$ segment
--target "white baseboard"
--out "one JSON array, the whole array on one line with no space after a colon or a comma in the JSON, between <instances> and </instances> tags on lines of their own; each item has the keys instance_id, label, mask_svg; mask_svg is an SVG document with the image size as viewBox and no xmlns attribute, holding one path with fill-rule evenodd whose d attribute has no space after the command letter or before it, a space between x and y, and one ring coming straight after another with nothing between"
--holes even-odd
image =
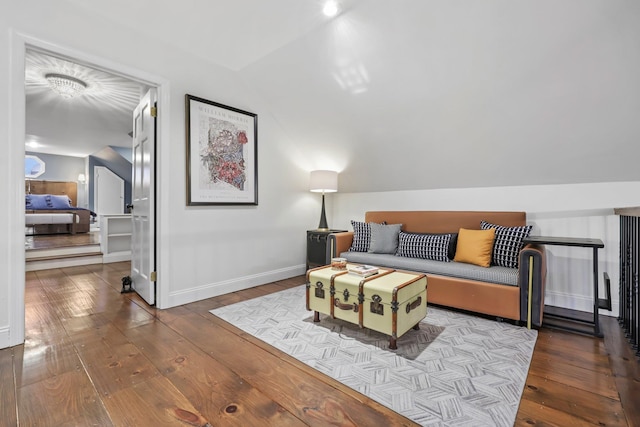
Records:
<instances>
[{"instance_id":1,"label":"white baseboard","mask_svg":"<svg viewBox=\"0 0 640 427\"><path fill-rule=\"evenodd\" d=\"M10 329L7 325L7 327L1 327L0 330L0 349L5 348L11 347L10 338Z\"/></svg>"},{"instance_id":2,"label":"white baseboard","mask_svg":"<svg viewBox=\"0 0 640 427\"><path fill-rule=\"evenodd\" d=\"M246 289L265 284L305 274L306 270L305 264L297 266L291 267L266 272L254 275L241 277L225 281L214 283L170 293L169 296L169 304L167 308L173 307L217 296Z\"/></svg>"},{"instance_id":3,"label":"white baseboard","mask_svg":"<svg viewBox=\"0 0 640 427\"><path fill-rule=\"evenodd\" d=\"M551 291L546 290L545 293L545 304L548 305L581 311L589 312L593 312L593 298L584 296L579 296L558 292ZM612 310L610 311L602 309L598 310L600 314L615 317L619 316L618 315L619 300L612 295Z\"/></svg>"}]
</instances>

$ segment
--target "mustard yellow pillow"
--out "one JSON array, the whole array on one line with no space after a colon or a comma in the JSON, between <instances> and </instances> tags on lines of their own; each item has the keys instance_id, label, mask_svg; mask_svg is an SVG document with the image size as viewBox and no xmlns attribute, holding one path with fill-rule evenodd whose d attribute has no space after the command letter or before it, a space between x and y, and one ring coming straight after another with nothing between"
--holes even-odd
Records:
<instances>
[{"instance_id":1,"label":"mustard yellow pillow","mask_svg":"<svg viewBox=\"0 0 640 427\"><path fill-rule=\"evenodd\" d=\"M453 261L467 263L485 267L490 266L495 236L495 229L479 230L471 230L462 228L459 230L456 253Z\"/></svg>"}]
</instances>

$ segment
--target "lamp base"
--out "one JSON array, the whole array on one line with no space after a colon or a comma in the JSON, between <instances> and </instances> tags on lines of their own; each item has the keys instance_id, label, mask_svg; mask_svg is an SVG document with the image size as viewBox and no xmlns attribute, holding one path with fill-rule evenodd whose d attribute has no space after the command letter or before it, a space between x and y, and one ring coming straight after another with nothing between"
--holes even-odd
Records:
<instances>
[{"instance_id":1,"label":"lamp base","mask_svg":"<svg viewBox=\"0 0 640 427\"><path fill-rule=\"evenodd\" d=\"M322 197L322 207L320 221L318 228L318 230L329 230L329 228L327 222L325 210L325 196L323 192Z\"/></svg>"}]
</instances>

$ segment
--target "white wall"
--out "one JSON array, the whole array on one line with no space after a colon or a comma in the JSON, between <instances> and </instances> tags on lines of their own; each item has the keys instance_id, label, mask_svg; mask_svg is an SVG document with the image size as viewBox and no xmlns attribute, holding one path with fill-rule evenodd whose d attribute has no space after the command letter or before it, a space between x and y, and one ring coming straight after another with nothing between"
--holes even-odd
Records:
<instances>
[{"instance_id":1,"label":"white wall","mask_svg":"<svg viewBox=\"0 0 640 427\"><path fill-rule=\"evenodd\" d=\"M9 77L10 70L14 70L12 42L22 34L62 48L83 53L96 58L161 77L169 83L170 93L165 95L169 108L159 112L162 121L170 121L170 132L162 138L158 148L159 178L159 240L161 244L159 283L163 288L159 307L168 307L304 273L305 260L305 230L316 225L319 203L308 191L308 172L299 168L287 154L293 145L274 122L262 100L249 91L232 72L92 15L83 9L71 7L65 2L50 2L43 0L15 1L4 7L0 19L0 80L7 83L0 85L0 99L13 100L11 93L20 93L23 82L22 76ZM187 93L253 112L258 114L259 205L247 207L186 207L184 97ZM16 231L24 224L23 205L0 211L0 282L0 347L18 343L19 328L14 328L12 336L9 324L15 326L17 309L11 305L24 288L24 269L23 238ZM7 131L0 133L0 144L10 150L7 156L0 156L0 198L23 204L22 176L13 163L22 164L24 149L23 141L11 139ZM15 123L24 122L24 101L17 98L10 109L10 102L0 102L0 128L16 132Z\"/></svg>"},{"instance_id":2,"label":"white wall","mask_svg":"<svg viewBox=\"0 0 640 427\"><path fill-rule=\"evenodd\" d=\"M352 230L350 219L363 220L365 211L386 210L449 210L526 211L528 223L534 225L532 234L550 236L599 238L606 246L598 252L600 298L604 297L603 272L607 272L611 279L613 311L600 310L602 314L617 316L619 268L619 217L613 215L613 208L639 205L640 182L623 182L618 183L550 185L546 186L528 186L458 189L424 190L388 192L354 193L334 193L330 200L328 218L331 227ZM593 298L592 249L547 246L548 273L545 300L546 304L586 311L592 311Z\"/></svg>"}]
</instances>

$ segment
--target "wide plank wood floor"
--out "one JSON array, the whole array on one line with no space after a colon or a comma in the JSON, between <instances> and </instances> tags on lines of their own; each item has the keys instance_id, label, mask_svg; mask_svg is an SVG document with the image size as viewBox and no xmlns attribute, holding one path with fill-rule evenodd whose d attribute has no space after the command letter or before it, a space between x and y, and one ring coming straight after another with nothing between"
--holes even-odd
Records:
<instances>
[{"instance_id":1,"label":"wide plank wood floor","mask_svg":"<svg viewBox=\"0 0 640 427\"><path fill-rule=\"evenodd\" d=\"M29 272L26 277L26 342L22 345L0 351L0 426L305 426L410 426L412 422L207 313L210 309L300 285L305 281L302 276L166 310L157 310L148 306L135 294L120 294L121 277L129 274L129 262ZM640 378L638 361L625 340L615 319L602 316L605 340L541 328L515 425L566 426L640 426Z\"/></svg>"}]
</instances>

